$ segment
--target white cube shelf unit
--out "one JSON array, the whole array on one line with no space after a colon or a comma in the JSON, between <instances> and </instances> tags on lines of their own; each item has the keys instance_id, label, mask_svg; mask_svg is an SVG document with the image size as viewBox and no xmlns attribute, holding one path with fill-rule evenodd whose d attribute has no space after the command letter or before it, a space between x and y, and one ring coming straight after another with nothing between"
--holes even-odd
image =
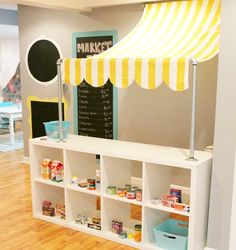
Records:
<instances>
[{"instance_id":1,"label":"white cube shelf unit","mask_svg":"<svg viewBox=\"0 0 236 250\"><path fill-rule=\"evenodd\" d=\"M206 236L208 213L210 182L212 156L210 152L195 151L196 161L187 161L188 150L144 144L71 135L65 142L57 142L48 140L44 137L30 140L30 156L32 188L33 213L34 217L94 235L139 249L154 250L161 250L156 244L152 229L158 224L174 215L186 216L189 221L188 250L203 250L206 245ZM179 211L175 209L151 203L152 198L169 193L170 185L177 185L189 188L190 192L190 212ZM133 173L136 169L140 176L138 184L143 191L142 201L131 200L106 193L107 186L113 185L120 187L133 182ZM52 181L41 179L40 172L40 162L46 158L58 160L64 163L64 177L63 182L56 183ZM121 239L111 231L112 220L122 221L124 228L133 229L135 224L142 224L142 242L136 242L132 239ZM66 216L65 220L56 217L42 216L42 203L44 199L52 201L53 205L58 203L65 204ZM72 185L72 175L77 174L81 181L90 178L95 178L96 172L99 168L101 173L101 188L92 191ZM75 219L80 213L88 217L100 216L101 220L101 230L91 229L84 225L76 224ZM130 212L133 204L139 206L142 215L140 220L133 219ZM100 210L96 207L99 199L100 205ZM100 161L96 160L96 155L100 155Z\"/></svg>"}]
</instances>

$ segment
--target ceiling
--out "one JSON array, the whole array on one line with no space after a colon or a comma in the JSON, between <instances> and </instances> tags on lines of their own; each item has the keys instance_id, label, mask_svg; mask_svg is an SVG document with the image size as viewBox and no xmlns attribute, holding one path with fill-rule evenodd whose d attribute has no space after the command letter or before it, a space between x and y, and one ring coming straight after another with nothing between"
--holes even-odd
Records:
<instances>
[{"instance_id":1,"label":"ceiling","mask_svg":"<svg viewBox=\"0 0 236 250\"><path fill-rule=\"evenodd\" d=\"M0 3L0 9L16 10L17 10L17 5L15 4L8 4Z\"/></svg>"},{"instance_id":2,"label":"ceiling","mask_svg":"<svg viewBox=\"0 0 236 250\"><path fill-rule=\"evenodd\" d=\"M0 39L18 39L18 26L14 25L12 25L0 24ZM0 9L12 10L17 11L17 5L15 4L4 4L0 2Z\"/></svg>"},{"instance_id":3,"label":"ceiling","mask_svg":"<svg viewBox=\"0 0 236 250\"><path fill-rule=\"evenodd\" d=\"M109 6L129 4L142 3L146 1L144 0L89 0L59 0L61 1L55 0L0 0L0 9L17 10L17 4L39 7L41 7L55 9L70 9L77 10L82 12L85 11L89 11L93 8L104 7ZM18 28L17 26L7 25L0 25L0 38L3 39L17 39L18 37ZM148 0L148 2L152 2L159 1L161 0Z\"/></svg>"},{"instance_id":4,"label":"ceiling","mask_svg":"<svg viewBox=\"0 0 236 250\"><path fill-rule=\"evenodd\" d=\"M18 4L32 6L38 7L42 7L56 9L72 9L82 11L88 11L93 8L110 6L119 5L129 4L142 3L146 2L148 1L143 0L90 0L59 0L61 1L55 0L4 0L0 1L0 8L3 8L5 5L5 8L16 9L16 5L14 7L14 4ZM159 0L148 0L149 1L147 2L152 2L161 1Z\"/></svg>"}]
</instances>

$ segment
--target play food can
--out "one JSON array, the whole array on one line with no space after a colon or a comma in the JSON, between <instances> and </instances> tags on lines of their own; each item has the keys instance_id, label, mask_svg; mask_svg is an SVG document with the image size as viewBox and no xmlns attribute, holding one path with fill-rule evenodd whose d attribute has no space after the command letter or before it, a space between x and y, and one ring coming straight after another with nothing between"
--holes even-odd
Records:
<instances>
[{"instance_id":1,"label":"play food can","mask_svg":"<svg viewBox=\"0 0 236 250\"><path fill-rule=\"evenodd\" d=\"M117 196L122 197L126 197L126 194L127 192L125 188L117 188Z\"/></svg>"},{"instance_id":2,"label":"play food can","mask_svg":"<svg viewBox=\"0 0 236 250\"><path fill-rule=\"evenodd\" d=\"M110 195L115 195L116 193L116 186L108 186L106 190L106 193Z\"/></svg>"},{"instance_id":3,"label":"play food can","mask_svg":"<svg viewBox=\"0 0 236 250\"><path fill-rule=\"evenodd\" d=\"M96 188L96 180L94 179L87 179L87 184L88 182L87 189L90 190L95 190Z\"/></svg>"},{"instance_id":4,"label":"play food can","mask_svg":"<svg viewBox=\"0 0 236 250\"><path fill-rule=\"evenodd\" d=\"M131 190L131 185L130 184L126 184L125 187L126 190L129 191Z\"/></svg>"},{"instance_id":5,"label":"play food can","mask_svg":"<svg viewBox=\"0 0 236 250\"><path fill-rule=\"evenodd\" d=\"M135 199L136 197L136 192L134 191L128 191L126 197L129 199Z\"/></svg>"},{"instance_id":6,"label":"play food can","mask_svg":"<svg viewBox=\"0 0 236 250\"><path fill-rule=\"evenodd\" d=\"M138 201L142 201L142 189L137 189L136 194L136 200Z\"/></svg>"},{"instance_id":7,"label":"play food can","mask_svg":"<svg viewBox=\"0 0 236 250\"><path fill-rule=\"evenodd\" d=\"M134 240L137 242L141 242L142 234L142 225L141 224L137 224L136 226L135 224Z\"/></svg>"}]
</instances>

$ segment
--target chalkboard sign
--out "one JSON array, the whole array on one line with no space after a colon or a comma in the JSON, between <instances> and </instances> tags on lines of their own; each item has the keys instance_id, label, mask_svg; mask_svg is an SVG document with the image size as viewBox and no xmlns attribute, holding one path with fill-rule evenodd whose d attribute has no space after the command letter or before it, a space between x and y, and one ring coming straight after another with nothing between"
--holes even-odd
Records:
<instances>
[{"instance_id":1,"label":"chalkboard sign","mask_svg":"<svg viewBox=\"0 0 236 250\"><path fill-rule=\"evenodd\" d=\"M95 88L89 85L84 81L80 86L78 92L78 117L79 117L78 121L79 133L80 135L105 138L109 139L113 139L113 105L112 96L113 88L112 84L108 84L108 83L101 87Z\"/></svg>"},{"instance_id":2,"label":"chalkboard sign","mask_svg":"<svg viewBox=\"0 0 236 250\"><path fill-rule=\"evenodd\" d=\"M31 113L32 133L32 138L34 138L44 136L46 135L44 127L43 122L58 120L58 103L56 102L33 101L32 101L31 102ZM63 113L63 121L64 119L64 103L62 107Z\"/></svg>"},{"instance_id":3,"label":"chalkboard sign","mask_svg":"<svg viewBox=\"0 0 236 250\"><path fill-rule=\"evenodd\" d=\"M27 57L27 66L29 73L33 79L37 82L41 84L47 85L51 83L55 82L57 74L57 61L60 57L60 54L58 49L54 42L50 40L46 39L40 39L35 41L34 41L32 45L29 47Z\"/></svg>"},{"instance_id":4,"label":"chalkboard sign","mask_svg":"<svg viewBox=\"0 0 236 250\"><path fill-rule=\"evenodd\" d=\"M113 43L113 36L97 36L93 37L77 37L76 40L76 57L79 58L84 58L89 57L94 55L99 54L105 51L111 47L112 47Z\"/></svg>"},{"instance_id":5,"label":"chalkboard sign","mask_svg":"<svg viewBox=\"0 0 236 250\"><path fill-rule=\"evenodd\" d=\"M78 115L77 116L78 131L75 131L80 135L112 139L114 138L114 128L117 126L114 126L114 114L114 102L113 98L114 94L114 90L113 86L109 80L104 86L100 87L91 87L85 80L77 87L76 96L76 103ZM76 53L74 53L77 58L84 58L98 54L110 48L113 44L113 32L105 34L104 36L104 32L97 32L88 34L89 33L75 33L78 35L74 37L75 42Z\"/></svg>"}]
</instances>

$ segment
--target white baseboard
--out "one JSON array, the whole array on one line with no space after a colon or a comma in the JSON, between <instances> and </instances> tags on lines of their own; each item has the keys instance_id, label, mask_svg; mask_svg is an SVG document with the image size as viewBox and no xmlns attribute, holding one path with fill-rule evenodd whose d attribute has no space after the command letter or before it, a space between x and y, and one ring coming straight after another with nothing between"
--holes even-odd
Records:
<instances>
[{"instance_id":1,"label":"white baseboard","mask_svg":"<svg viewBox=\"0 0 236 250\"><path fill-rule=\"evenodd\" d=\"M22 163L29 164L30 162L30 158L25 156L24 156L22 160Z\"/></svg>"},{"instance_id":2,"label":"white baseboard","mask_svg":"<svg viewBox=\"0 0 236 250\"><path fill-rule=\"evenodd\" d=\"M212 248L207 247L206 246L204 250L217 250Z\"/></svg>"}]
</instances>

